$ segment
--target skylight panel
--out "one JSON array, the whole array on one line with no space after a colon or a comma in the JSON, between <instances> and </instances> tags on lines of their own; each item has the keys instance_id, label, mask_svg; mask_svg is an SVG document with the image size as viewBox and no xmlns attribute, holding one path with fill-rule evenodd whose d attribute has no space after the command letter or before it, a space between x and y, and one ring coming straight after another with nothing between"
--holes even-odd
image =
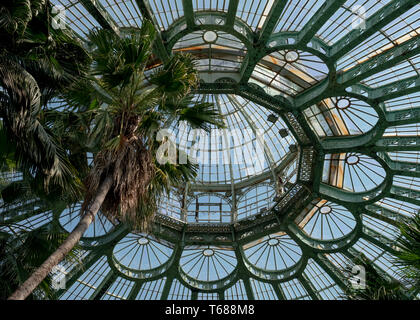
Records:
<instances>
[{"instance_id":1,"label":"skylight panel","mask_svg":"<svg viewBox=\"0 0 420 320\"><path fill-rule=\"evenodd\" d=\"M385 137L396 136L400 137L409 136L420 136L420 124L416 123L415 124L401 125L403 126L388 127L385 131L383 135Z\"/></svg>"},{"instance_id":2,"label":"skylight panel","mask_svg":"<svg viewBox=\"0 0 420 320\"><path fill-rule=\"evenodd\" d=\"M363 20L368 18L392 0L348 0L340 9L336 11L332 17L327 21L317 34L320 38L326 41L330 46L343 37L348 33L353 30L355 26L359 26L363 21Z\"/></svg>"},{"instance_id":3,"label":"skylight panel","mask_svg":"<svg viewBox=\"0 0 420 320\"><path fill-rule=\"evenodd\" d=\"M85 271L81 277L69 288L65 292L60 298L62 300L88 300L106 277L111 270L109 265L107 262L107 256L103 256L95 262L89 269Z\"/></svg>"},{"instance_id":4,"label":"skylight panel","mask_svg":"<svg viewBox=\"0 0 420 320\"><path fill-rule=\"evenodd\" d=\"M129 280L121 277L118 277L104 294L101 298L101 300L126 300L128 297L135 283L135 282Z\"/></svg>"},{"instance_id":5,"label":"skylight panel","mask_svg":"<svg viewBox=\"0 0 420 320\"><path fill-rule=\"evenodd\" d=\"M168 296L168 300L190 300L192 295L191 290L183 285L179 280L175 279L172 282L171 288Z\"/></svg>"},{"instance_id":6,"label":"skylight panel","mask_svg":"<svg viewBox=\"0 0 420 320\"><path fill-rule=\"evenodd\" d=\"M337 300L335 299L341 300L344 294L341 288L337 285L335 283L331 278L313 259L309 259L307 266L304 273L314 287L316 291L323 299L330 300Z\"/></svg>"},{"instance_id":7,"label":"skylight panel","mask_svg":"<svg viewBox=\"0 0 420 320\"><path fill-rule=\"evenodd\" d=\"M387 111L392 112L390 111L404 110L418 108L420 107L420 93L416 92L418 93L414 93L407 95L399 97L386 101L385 102L385 106Z\"/></svg>"},{"instance_id":8,"label":"skylight panel","mask_svg":"<svg viewBox=\"0 0 420 320\"><path fill-rule=\"evenodd\" d=\"M410 190L420 191L420 178L415 177L401 176L396 175L396 176L393 177L393 185L397 186L412 189Z\"/></svg>"},{"instance_id":9,"label":"skylight panel","mask_svg":"<svg viewBox=\"0 0 420 320\"><path fill-rule=\"evenodd\" d=\"M141 286L141 287L136 297L136 300L158 300L160 299L163 292L163 288L165 284L166 280L166 276L162 278L157 280L144 282Z\"/></svg>"},{"instance_id":10,"label":"skylight panel","mask_svg":"<svg viewBox=\"0 0 420 320\"><path fill-rule=\"evenodd\" d=\"M362 81L362 83L368 85L373 88L379 87L400 80L406 79L415 76L419 76L420 60L420 54L419 54L411 58L410 58L403 62L398 64L395 66L375 74Z\"/></svg>"},{"instance_id":11,"label":"skylight panel","mask_svg":"<svg viewBox=\"0 0 420 320\"><path fill-rule=\"evenodd\" d=\"M355 249L357 252L361 252L378 267L383 271L384 271L390 276L396 279L400 278L398 270L398 266L395 265L395 256L393 256L389 253L381 248L370 242L362 238L351 248Z\"/></svg>"},{"instance_id":12,"label":"skylight panel","mask_svg":"<svg viewBox=\"0 0 420 320\"><path fill-rule=\"evenodd\" d=\"M413 216L420 210L420 206L404 201L386 197L375 203L375 204L383 208L403 215L407 217L409 217Z\"/></svg>"},{"instance_id":13,"label":"skylight panel","mask_svg":"<svg viewBox=\"0 0 420 320\"><path fill-rule=\"evenodd\" d=\"M237 12L237 16L249 25L254 30L261 29L264 22L274 2L273 0L261 0L263 1L255 0L239 0L239 3Z\"/></svg>"},{"instance_id":14,"label":"skylight panel","mask_svg":"<svg viewBox=\"0 0 420 320\"><path fill-rule=\"evenodd\" d=\"M78 34L83 37L87 35L95 27L99 28L100 26L98 22L94 19L92 15L88 13L88 12L81 3L75 0L52 0L51 3L56 6L59 10L60 6L64 9L65 25L67 25Z\"/></svg>"},{"instance_id":15,"label":"skylight panel","mask_svg":"<svg viewBox=\"0 0 420 320\"><path fill-rule=\"evenodd\" d=\"M323 0L289 0L281 15L274 32L285 31L300 31L310 19L317 11L321 7L325 1Z\"/></svg>"},{"instance_id":16,"label":"skylight panel","mask_svg":"<svg viewBox=\"0 0 420 320\"><path fill-rule=\"evenodd\" d=\"M192 0L193 10L196 11L210 11L208 10L215 11L222 11L226 12L228 9L230 0Z\"/></svg>"},{"instance_id":17,"label":"skylight panel","mask_svg":"<svg viewBox=\"0 0 420 320\"><path fill-rule=\"evenodd\" d=\"M197 300L219 300L219 298L218 294L214 292L212 293L206 292L202 292L200 291L197 295Z\"/></svg>"},{"instance_id":18,"label":"skylight panel","mask_svg":"<svg viewBox=\"0 0 420 320\"><path fill-rule=\"evenodd\" d=\"M50 210L44 212L35 214L17 222L10 224L7 226L0 226L0 230L9 233L11 230L13 234L14 233L26 232L34 230L49 223L53 220L53 212Z\"/></svg>"},{"instance_id":19,"label":"skylight panel","mask_svg":"<svg viewBox=\"0 0 420 320\"><path fill-rule=\"evenodd\" d=\"M252 278L250 278L250 281L255 300L278 300L278 298L271 284L259 281Z\"/></svg>"},{"instance_id":20,"label":"skylight panel","mask_svg":"<svg viewBox=\"0 0 420 320\"><path fill-rule=\"evenodd\" d=\"M246 300L248 299L245 287L243 281L244 280L238 280L234 285L225 290L224 295L225 300Z\"/></svg>"},{"instance_id":21,"label":"skylight panel","mask_svg":"<svg viewBox=\"0 0 420 320\"><path fill-rule=\"evenodd\" d=\"M129 270L149 270L161 266L168 261L172 254L173 250L161 242L155 239L151 236L146 236L139 234L130 233L128 234L116 244L113 251L113 255L115 259L120 265Z\"/></svg>"},{"instance_id":22,"label":"skylight panel","mask_svg":"<svg viewBox=\"0 0 420 320\"><path fill-rule=\"evenodd\" d=\"M362 219L364 226L365 226L374 231L391 240L396 240L400 232L399 231L398 227L395 226L376 218L370 216L365 214L362 214Z\"/></svg>"},{"instance_id":23,"label":"skylight panel","mask_svg":"<svg viewBox=\"0 0 420 320\"><path fill-rule=\"evenodd\" d=\"M183 0L150 0L149 3L151 8L158 23L162 30L167 30L173 22L184 16L183 5Z\"/></svg>"},{"instance_id":24,"label":"skylight panel","mask_svg":"<svg viewBox=\"0 0 420 320\"><path fill-rule=\"evenodd\" d=\"M111 16L116 23L121 27L140 27L142 19L140 11L136 4L134 0L127 0L129 1L121 0L98 0L103 6Z\"/></svg>"},{"instance_id":25,"label":"skylight panel","mask_svg":"<svg viewBox=\"0 0 420 320\"><path fill-rule=\"evenodd\" d=\"M312 300L307 291L302 284L298 279L293 279L291 280L286 282L282 282L278 285L281 289L283 294L287 300Z\"/></svg>"},{"instance_id":26,"label":"skylight panel","mask_svg":"<svg viewBox=\"0 0 420 320\"><path fill-rule=\"evenodd\" d=\"M62 227L70 233L76 226L80 220L81 204L82 203L78 203L73 206L65 209L64 209L60 216L59 221ZM97 237L102 236L108 233L114 226L100 211L95 219L89 227L83 237Z\"/></svg>"}]
</instances>

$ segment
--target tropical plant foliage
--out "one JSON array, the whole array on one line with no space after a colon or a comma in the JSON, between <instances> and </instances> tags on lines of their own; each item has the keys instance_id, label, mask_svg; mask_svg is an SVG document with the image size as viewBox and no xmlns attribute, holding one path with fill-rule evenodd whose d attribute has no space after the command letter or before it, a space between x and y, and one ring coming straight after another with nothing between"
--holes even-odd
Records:
<instances>
[{"instance_id":1,"label":"tropical plant foliage","mask_svg":"<svg viewBox=\"0 0 420 320\"><path fill-rule=\"evenodd\" d=\"M407 222L400 225L401 236L397 239L397 245L400 249L397 255L397 258L395 262L401 269L410 286L415 290L418 291L420 286L420 214L417 214L410 218Z\"/></svg>"},{"instance_id":2,"label":"tropical plant foliage","mask_svg":"<svg viewBox=\"0 0 420 320\"><path fill-rule=\"evenodd\" d=\"M59 245L63 242L67 235L57 228L49 228L45 226L31 231L13 231L13 235L1 232L0 235L0 300L6 300L9 295L14 292L17 288L49 255L57 249ZM32 294L28 299L53 299L55 292L51 286L53 279L50 274L40 285L37 291ZM68 260L73 261L78 261L77 252L79 248L76 247L68 256Z\"/></svg>"},{"instance_id":3,"label":"tropical plant foliage","mask_svg":"<svg viewBox=\"0 0 420 320\"><path fill-rule=\"evenodd\" d=\"M94 203L98 204L98 194L105 194L105 200L100 202L101 211L111 219L117 219L132 225L135 230L149 232L160 197L174 185L181 185L195 176L198 167L189 162L180 164L170 162L160 163L155 156L161 144L155 137L159 129L180 121L187 121L195 128L207 130L213 125L219 127L223 125L222 119L212 104L195 101L193 92L198 84L198 75L191 55L174 54L168 62L151 71L151 63L156 60L152 53L155 31L151 22L144 21L141 29L120 36L108 30L93 30L89 36L88 52L66 31L50 29L50 6L48 1L22 1L14 0L1 5L0 33L10 41L0 47L0 117L2 121L0 141L6 144L13 140L13 146L1 155L2 167L9 166L12 158L25 179L2 185L2 199L10 205L31 197L41 199L47 203L57 197L61 205L83 199L82 213L97 214L89 208ZM82 222L60 247L49 238L45 238L56 246L43 250L39 260L28 261L25 273L21 271L6 275L5 279L18 276L24 280L32 270L32 274L14 293L30 285L31 289L25 291L25 298L60 260L55 258L70 249L79 239L89 224ZM50 108L57 96L65 102L58 108ZM94 163L88 164L87 153L94 154ZM7 253L11 257L26 258L17 254ZM45 286L45 295L50 294Z\"/></svg>"},{"instance_id":4,"label":"tropical plant foliage","mask_svg":"<svg viewBox=\"0 0 420 320\"><path fill-rule=\"evenodd\" d=\"M64 146L60 144L57 134L52 129L51 116L48 109L48 104L65 88L84 75L90 62L89 56L80 43L73 38L66 30L51 28L51 6L47 0L7 0L0 3L0 36L2 40L0 44L0 116L2 123L0 130L2 155L1 159L12 158L17 162L19 170L26 171L37 179L37 183L42 184L44 190L48 192L57 188L64 189L63 195L80 195L81 182L77 177L77 172L68 157ZM5 166L3 161L0 166Z\"/></svg>"},{"instance_id":5,"label":"tropical plant foliage","mask_svg":"<svg viewBox=\"0 0 420 320\"><path fill-rule=\"evenodd\" d=\"M0 4L0 172L19 172L23 175L17 180L1 179L0 184L2 220L17 214L14 209L19 208L29 210L20 212L23 217L32 209L24 203L35 200L38 205L49 210L80 198L82 189L80 176L87 164L83 167L83 153L80 147L81 135L81 116L69 113L62 113L52 109L51 104L63 90L85 76L91 61L87 52L68 30L51 28L51 6L48 0L4 0ZM67 236L58 230L41 228L33 231L22 230L14 231L12 236L2 233L0 267L1 294L4 299L18 287L61 243ZM39 286L44 297L48 297L52 294L48 278Z\"/></svg>"},{"instance_id":6,"label":"tropical plant foliage","mask_svg":"<svg viewBox=\"0 0 420 320\"><path fill-rule=\"evenodd\" d=\"M89 42L93 63L91 80L83 80L65 95L68 103L80 112L84 112L93 115L92 129L89 136L89 146L95 154L94 164L86 180L86 195L83 210L87 210L104 178L108 175L113 175L113 184L102 205L101 211L113 219L117 218L130 224L137 230L146 232L150 230L159 197L173 185L181 185L195 176L197 168L189 162L184 164L168 163L160 164L155 155L160 145L155 136L159 129L169 125L174 121L187 121L194 127L208 130L211 125L222 126L223 122L212 104L194 101L193 89L198 86L198 75L191 56L177 53L165 64L151 71L149 65L153 58L152 49L155 33L153 25L146 20L139 31L127 33L123 38L108 30L94 30L89 37ZM80 87L84 87L84 95L80 94Z\"/></svg>"},{"instance_id":7,"label":"tropical plant foliage","mask_svg":"<svg viewBox=\"0 0 420 320\"><path fill-rule=\"evenodd\" d=\"M353 261L354 265L364 266L365 272L365 288L355 288L350 284L346 289L344 298L350 300L407 300L407 297L404 286L399 282L386 276L386 275L378 271L372 262L365 256L362 254L358 257L354 257ZM353 266L349 266L343 270L344 274L348 275L349 279L352 275L351 271Z\"/></svg>"}]
</instances>

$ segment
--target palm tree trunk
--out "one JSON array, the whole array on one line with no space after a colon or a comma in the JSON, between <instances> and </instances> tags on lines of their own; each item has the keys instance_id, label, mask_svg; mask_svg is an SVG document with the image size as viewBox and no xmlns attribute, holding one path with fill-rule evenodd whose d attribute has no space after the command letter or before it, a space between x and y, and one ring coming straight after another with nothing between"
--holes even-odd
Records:
<instances>
[{"instance_id":1,"label":"palm tree trunk","mask_svg":"<svg viewBox=\"0 0 420 320\"><path fill-rule=\"evenodd\" d=\"M48 259L11 295L7 300L23 300L32 293L33 290L39 285L58 263L64 259L69 252L73 249L94 219L113 183L112 175L109 174L99 187L96 196L93 200L89 209L83 216L79 223L66 239L54 253L50 255Z\"/></svg>"}]
</instances>

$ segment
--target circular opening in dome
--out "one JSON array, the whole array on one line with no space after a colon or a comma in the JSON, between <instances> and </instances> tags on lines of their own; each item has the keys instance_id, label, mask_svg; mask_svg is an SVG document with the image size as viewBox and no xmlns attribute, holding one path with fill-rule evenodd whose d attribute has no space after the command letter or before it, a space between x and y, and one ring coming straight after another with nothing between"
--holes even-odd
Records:
<instances>
[{"instance_id":1,"label":"circular opening in dome","mask_svg":"<svg viewBox=\"0 0 420 320\"><path fill-rule=\"evenodd\" d=\"M203 251L203 255L207 257L209 257L213 255L214 255L214 250L212 249L206 249Z\"/></svg>"},{"instance_id":2,"label":"circular opening in dome","mask_svg":"<svg viewBox=\"0 0 420 320\"><path fill-rule=\"evenodd\" d=\"M320 208L320 212L323 214L329 214L332 210L333 209L329 206L324 206Z\"/></svg>"},{"instance_id":3,"label":"circular opening in dome","mask_svg":"<svg viewBox=\"0 0 420 320\"><path fill-rule=\"evenodd\" d=\"M218 36L216 32L212 31L205 31L203 35L203 40L208 43L213 43L217 40Z\"/></svg>"},{"instance_id":4,"label":"circular opening in dome","mask_svg":"<svg viewBox=\"0 0 420 320\"><path fill-rule=\"evenodd\" d=\"M147 238L143 237L141 238L140 238L136 241L141 245L145 245L149 243L149 240Z\"/></svg>"},{"instance_id":5,"label":"circular opening in dome","mask_svg":"<svg viewBox=\"0 0 420 320\"><path fill-rule=\"evenodd\" d=\"M351 103L351 101L349 99L345 98L341 98L337 100L336 104L337 108L342 110L347 108L350 107Z\"/></svg>"},{"instance_id":6,"label":"circular opening in dome","mask_svg":"<svg viewBox=\"0 0 420 320\"><path fill-rule=\"evenodd\" d=\"M298 52L294 51L289 51L285 54L285 58L286 62L291 63L295 62L299 59L299 55Z\"/></svg>"},{"instance_id":7,"label":"circular opening in dome","mask_svg":"<svg viewBox=\"0 0 420 320\"><path fill-rule=\"evenodd\" d=\"M270 246L275 246L279 244L279 240L274 238L273 238L269 240L268 243Z\"/></svg>"},{"instance_id":8,"label":"circular opening in dome","mask_svg":"<svg viewBox=\"0 0 420 320\"><path fill-rule=\"evenodd\" d=\"M360 161L359 157L355 155L352 155L348 157L347 156L346 163L349 165L355 165Z\"/></svg>"}]
</instances>

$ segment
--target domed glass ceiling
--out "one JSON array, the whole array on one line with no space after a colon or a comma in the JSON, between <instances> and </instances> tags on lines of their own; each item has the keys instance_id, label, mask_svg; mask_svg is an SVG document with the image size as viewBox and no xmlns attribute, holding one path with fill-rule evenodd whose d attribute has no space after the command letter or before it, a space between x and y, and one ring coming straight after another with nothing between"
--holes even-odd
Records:
<instances>
[{"instance_id":1,"label":"domed glass ceiling","mask_svg":"<svg viewBox=\"0 0 420 320\"><path fill-rule=\"evenodd\" d=\"M64 9L66 25L82 40L94 27L110 29L121 35L128 28L138 28L144 19L151 19L159 33L155 45L156 60L151 68L166 61L174 51L189 52L197 58L201 81L196 93L196 100L213 102L225 117L226 131L213 130L197 139L188 126L169 127L179 148L191 153L193 146L201 148L194 155L200 160L198 178L182 188L174 188L169 196L161 199L153 233L149 235L139 234L100 215L82 239L79 256L84 266L74 261L64 261L60 269L67 279L67 287L56 292L57 299L341 299L349 280L342 271L361 252L390 278L401 279L392 257L396 251L397 223L420 211L420 36L420 6L416 0L264 0L50 0ZM34 229L46 224L56 224L69 232L78 221L79 203L57 212L37 198L13 207L1 206L1 231L11 233ZM20 173L2 173L2 180L21 180ZM241 158L247 160L240 163L231 160Z\"/></svg>"}]
</instances>

